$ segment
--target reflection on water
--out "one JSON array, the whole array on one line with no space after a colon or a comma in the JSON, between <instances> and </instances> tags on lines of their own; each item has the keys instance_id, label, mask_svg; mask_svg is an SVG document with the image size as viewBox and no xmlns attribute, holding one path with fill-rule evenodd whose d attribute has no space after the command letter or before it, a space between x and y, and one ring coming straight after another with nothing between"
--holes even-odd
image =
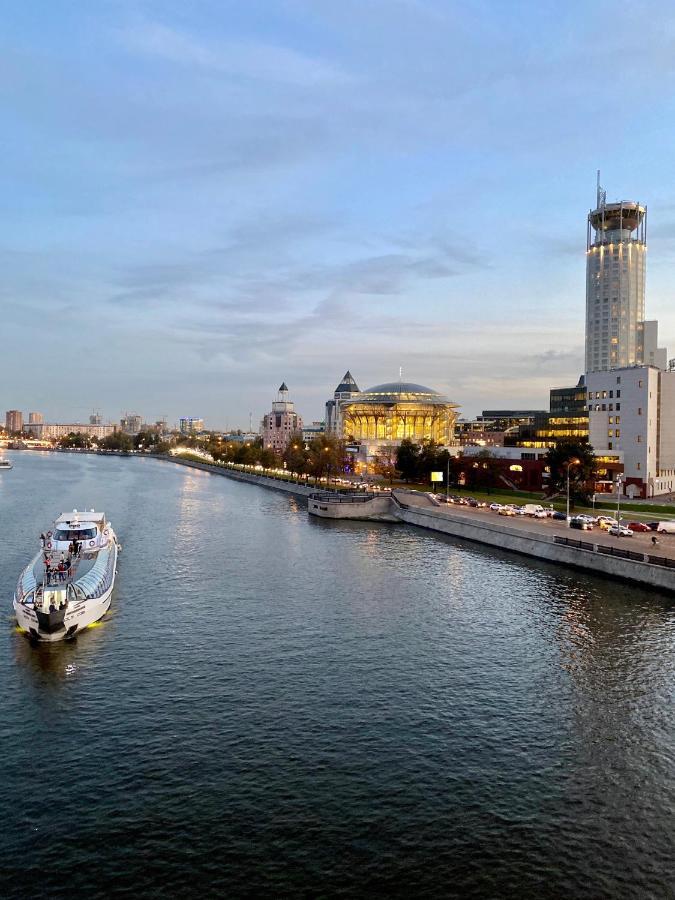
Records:
<instances>
[{"instance_id":1,"label":"reflection on water","mask_svg":"<svg viewBox=\"0 0 675 900\"><path fill-rule=\"evenodd\" d=\"M402 526L308 519L299 499L158 461L16 452L11 477L0 489L0 520L5 524L0 575L6 607L35 537L62 509L99 507L109 513L124 547L110 616L69 643L32 646L7 614L0 635L0 716L3 738L0 778L0 896L252 896L671 897L675 634L672 599ZM32 762L45 756L68 766L51 780Z\"/></svg>"}]
</instances>

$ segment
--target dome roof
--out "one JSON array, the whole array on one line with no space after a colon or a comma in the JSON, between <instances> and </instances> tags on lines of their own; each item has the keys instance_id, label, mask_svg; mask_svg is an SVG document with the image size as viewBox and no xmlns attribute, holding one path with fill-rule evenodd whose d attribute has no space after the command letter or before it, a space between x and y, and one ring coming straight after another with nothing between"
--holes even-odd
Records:
<instances>
[{"instance_id":1,"label":"dome roof","mask_svg":"<svg viewBox=\"0 0 675 900\"><path fill-rule=\"evenodd\" d=\"M369 403L378 404L410 402L420 404L443 405L452 405L444 395L428 387L414 383L404 382L392 382L374 386L360 393L351 399L351 403Z\"/></svg>"}]
</instances>

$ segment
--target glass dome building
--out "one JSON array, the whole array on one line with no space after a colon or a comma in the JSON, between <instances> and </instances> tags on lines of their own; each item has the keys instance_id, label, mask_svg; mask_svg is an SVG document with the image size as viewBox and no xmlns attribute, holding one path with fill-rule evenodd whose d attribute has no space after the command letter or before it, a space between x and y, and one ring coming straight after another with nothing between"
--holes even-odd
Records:
<instances>
[{"instance_id":1,"label":"glass dome building","mask_svg":"<svg viewBox=\"0 0 675 900\"><path fill-rule=\"evenodd\" d=\"M393 382L374 386L357 394L342 404L342 436L349 440L382 444L397 445L406 437L414 441L432 440L449 447L455 443L454 428L457 417L457 405L435 390L419 384L404 382Z\"/></svg>"}]
</instances>

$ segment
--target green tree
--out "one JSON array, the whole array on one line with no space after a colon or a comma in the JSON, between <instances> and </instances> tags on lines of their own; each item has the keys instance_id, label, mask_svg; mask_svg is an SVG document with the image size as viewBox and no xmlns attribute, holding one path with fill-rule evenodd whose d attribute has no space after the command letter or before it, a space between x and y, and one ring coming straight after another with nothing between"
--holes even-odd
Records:
<instances>
[{"instance_id":1,"label":"green tree","mask_svg":"<svg viewBox=\"0 0 675 900\"><path fill-rule=\"evenodd\" d=\"M277 468L280 462L279 458L273 450L269 448L265 448L260 451L259 462L263 467L265 469Z\"/></svg>"},{"instance_id":2,"label":"green tree","mask_svg":"<svg viewBox=\"0 0 675 900\"><path fill-rule=\"evenodd\" d=\"M411 439L404 438L397 449L396 460L396 469L401 473L401 477L407 482L414 481L419 479L421 470L420 465L420 446L414 443Z\"/></svg>"},{"instance_id":3,"label":"green tree","mask_svg":"<svg viewBox=\"0 0 675 900\"><path fill-rule=\"evenodd\" d=\"M593 489L596 472L596 461L593 449L588 441L569 439L558 441L556 445L549 448L546 457L546 463L550 471L549 484L549 494L566 492L569 471L570 497L582 501L587 502Z\"/></svg>"},{"instance_id":4,"label":"green tree","mask_svg":"<svg viewBox=\"0 0 675 900\"><path fill-rule=\"evenodd\" d=\"M133 441L131 436L121 431L117 431L101 439L99 446L103 449L127 452L133 449Z\"/></svg>"},{"instance_id":5,"label":"green tree","mask_svg":"<svg viewBox=\"0 0 675 900\"><path fill-rule=\"evenodd\" d=\"M289 471L296 474L304 474L308 472L308 468L309 452L306 447L301 431L296 431L291 433L289 441L283 453L283 459Z\"/></svg>"},{"instance_id":6,"label":"green tree","mask_svg":"<svg viewBox=\"0 0 675 900\"><path fill-rule=\"evenodd\" d=\"M345 463L345 454L344 443L330 434L319 434L313 438L309 445L307 466L308 470L316 479L333 474L344 471Z\"/></svg>"},{"instance_id":7,"label":"green tree","mask_svg":"<svg viewBox=\"0 0 675 900\"><path fill-rule=\"evenodd\" d=\"M66 449L72 448L83 449L91 448L93 442L91 437L80 432L71 432L59 440L59 446Z\"/></svg>"}]
</instances>

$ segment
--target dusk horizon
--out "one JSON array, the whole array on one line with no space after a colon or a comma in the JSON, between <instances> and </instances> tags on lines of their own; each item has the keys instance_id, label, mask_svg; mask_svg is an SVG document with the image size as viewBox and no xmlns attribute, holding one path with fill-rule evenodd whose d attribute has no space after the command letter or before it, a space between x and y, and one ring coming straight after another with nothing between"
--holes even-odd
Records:
<instances>
[{"instance_id":1,"label":"dusk horizon","mask_svg":"<svg viewBox=\"0 0 675 900\"><path fill-rule=\"evenodd\" d=\"M674 137L662 127L671 105L673 74L668 51L675 15L662 4L644 4L613 18L608 6L476 3L458 6L437 2L304 3L299 0L265 6L204 2L189 10L172 3L78 3L8 11L2 40L7 130L3 188L6 212L3 236L5 367L22 376L4 380L4 407L42 411L50 421L84 421L96 409L110 422L131 411L149 420L199 415L213 429L256 427L283 379L306 421L323 419L324 405L347 368L363 388L404 377L445 393L468 418L487 408L548 408L549 387L573 385L584 370L585 218L594 201L597 168L610 200L637 200L650 208L647 313L660 321L662 342L675 347L675 316L671 309L675 191L669 179ZM55 354L114 377L78 378L77 391L54 392ZM622 57L607 91L588 90L597 66Z\"/></svg>"}]
</instances>

